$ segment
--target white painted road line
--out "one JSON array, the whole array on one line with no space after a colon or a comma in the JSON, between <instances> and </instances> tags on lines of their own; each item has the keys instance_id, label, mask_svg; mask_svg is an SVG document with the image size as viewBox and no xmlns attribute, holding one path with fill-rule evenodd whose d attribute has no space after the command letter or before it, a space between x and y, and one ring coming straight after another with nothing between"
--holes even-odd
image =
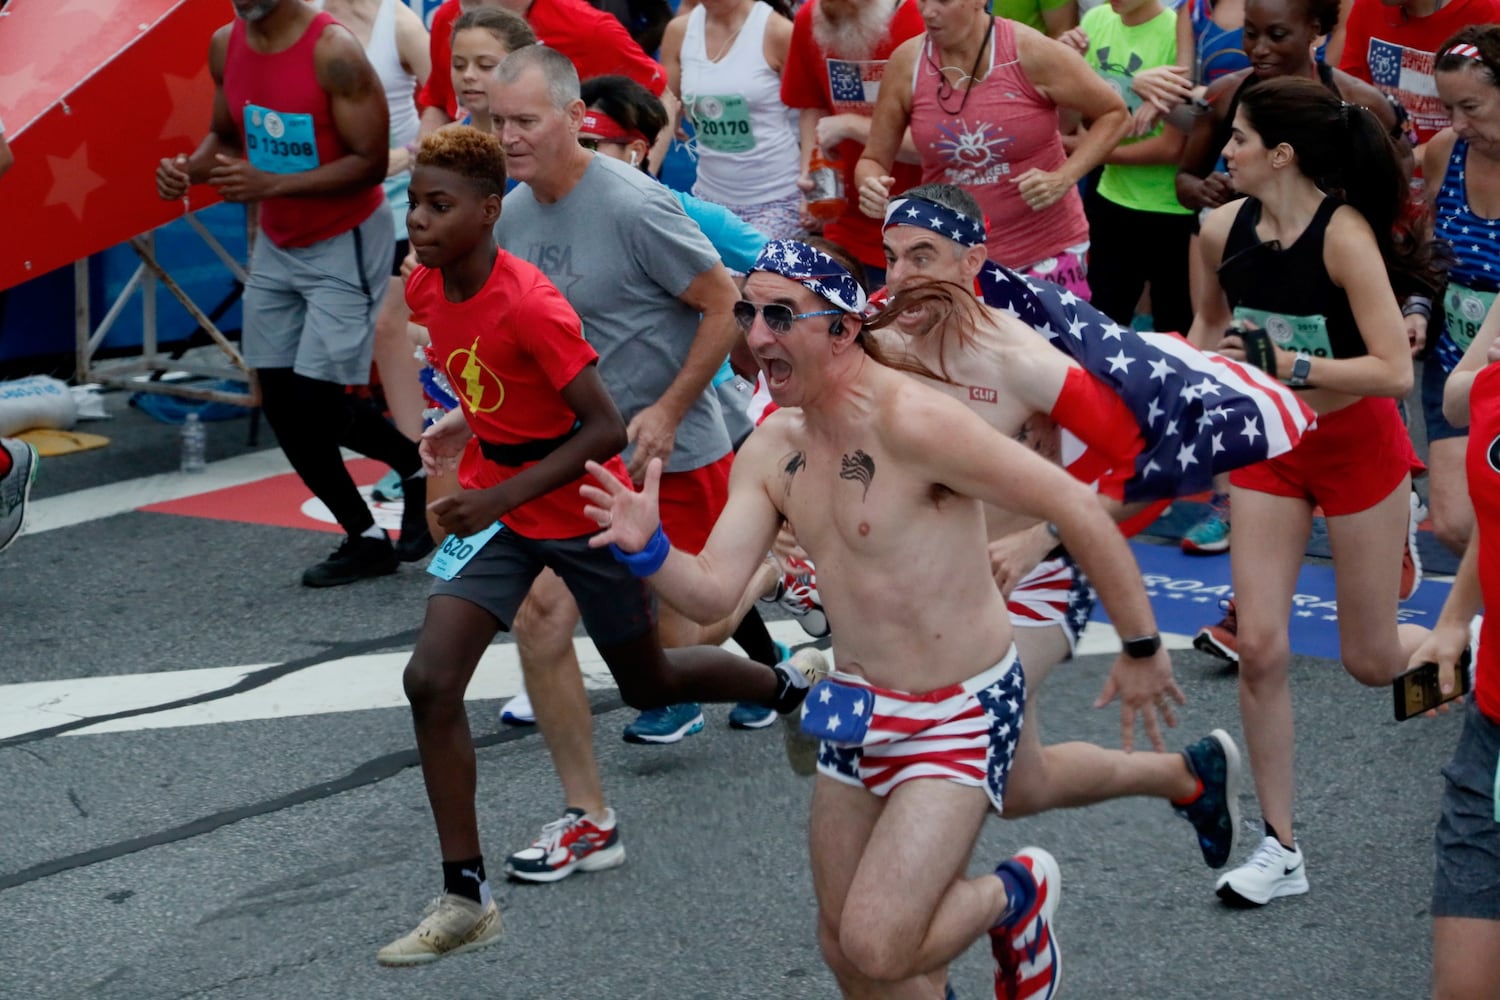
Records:
<instances>
[{"instance_id":1,"label":"white painted road line","mask_svg":"<svg viewBox=\"0 0 1500 1000\"><path fill-rule=\"evenodd\" d=\"M140 507L184 498L221 489L244 485L293 471L278 447L210 463L201 473L172 472L117 482L30 502L26 535L64 528L134 510Z\"/></svg>"},{"instance_id":2,"label":"white painted road line","mask_svg":"<svg viewBox=\"0 0 1500 1000\"><path fill-rule=\"evenodd\" d=\"M86 735L406 707L401 678L409 651L352 656L303 669L246 692L172 710L118 719L69 731L68 735ZM271 663L190 670L0 685L0 739L83 719L164 704L221 690ZM469 701L506 699L520 691L521 673L514 643L492 645L477 669L466 696ZM614 689L614 682L593 644L587 639L574 640L586 687L597 690ZM1117 636L1108 625L1090 625L1078 645L1079 655L1118 651ZM806 643L808 636L794 620L767 622L772 637L788 645ZM1170 650L1190 648L1191 637L1167 634L1163 639Z\"/></svg>"}]
</instances>

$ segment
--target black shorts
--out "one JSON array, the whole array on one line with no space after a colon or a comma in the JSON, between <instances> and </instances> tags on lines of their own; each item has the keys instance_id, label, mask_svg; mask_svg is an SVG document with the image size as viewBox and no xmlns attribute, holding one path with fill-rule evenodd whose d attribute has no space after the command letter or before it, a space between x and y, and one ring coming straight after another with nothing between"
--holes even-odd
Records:
<instances>
[{"instance_id":1,"label":"black shorts","mask_svg":"<svg viewBox=\"0 0 1500 1000\"><path fill-rule=\"evenodd\" d=\"M564 582L578 606L585 629L596 644L602 646L635 640L651 629L656 621L655 601L644 580L636 578L604 548L589 548L586 536L567 539L529 539L503 528L484 545L452 580L436 580L429 594L459 597L491 613L508 632L516 612L543 568L552 569Z\"/></svg>"},{"instance_id":2,"label":"black shorts","mask_svg":"<svg viewBox=\"0 0 1500 1000\"><path fill-rule=\"evenodd\" d=\"M1500 822L1496 822L1494 794L1497 766L1500 757L1500 724L1484 715L1470 698L1460 737L1452 759L1443 770L1445 786L1435 838L1436 861L1431 912L1434 917L1469 918L1500 921Z\"/></svg>"}]
</instances>

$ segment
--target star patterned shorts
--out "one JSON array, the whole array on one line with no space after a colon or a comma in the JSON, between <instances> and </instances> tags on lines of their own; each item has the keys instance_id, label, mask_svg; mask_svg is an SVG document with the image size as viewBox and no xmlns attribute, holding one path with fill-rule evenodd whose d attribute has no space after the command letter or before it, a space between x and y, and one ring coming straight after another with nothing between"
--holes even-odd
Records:
<instances>
[{"instance_id":1,"label":"star patterned shorts","mask_svg":"<svg viewBox=\"0 0 1500 1000\"><path fill-rule=\"evenodd\" d=\"M802 730L821 740L817 769L821 775L885 797L906 780L937 777L969 787L983 787L998 813L1003 811L1003 794L1021 730L1025 705L1025 680L1014 646L999 663L967 681L919 695L876 687L855 676L837 671L813 688L803 705Z\"/></svg>"},{"instance_id":2,"label":"star patterned shorts","mask_svg":"<svg viewBox=\"0 0 1500 1000\"><path fill-rule=\"evenodd\" d=\"M1088 622L1095 604L1096 593L1072 557L1065 555L1044 560L1017 583L1006 602L1012 627L1046 627L1056 625L1061 627L1068 641L1070 651L1076 649L1078 639Z\"/></svg>"}]
</instances>

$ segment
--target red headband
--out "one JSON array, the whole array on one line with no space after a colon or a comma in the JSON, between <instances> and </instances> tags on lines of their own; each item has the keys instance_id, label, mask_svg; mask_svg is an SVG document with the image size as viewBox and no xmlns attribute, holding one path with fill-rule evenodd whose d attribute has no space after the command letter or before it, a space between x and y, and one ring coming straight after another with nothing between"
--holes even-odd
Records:
<instances>
[{"instance_id":1,"label":"red headband","mask_svg":"<svg viewBox=\"0 0 1500 1000\"><path fill-rule=\"evenodd\" d=\"M587 110L584 116L580 134L594 137L599 140L626 143L638 140L649 146L651 141L639 130L627 130L609 116L598 110Z\"/></svg>"}]
</instances>

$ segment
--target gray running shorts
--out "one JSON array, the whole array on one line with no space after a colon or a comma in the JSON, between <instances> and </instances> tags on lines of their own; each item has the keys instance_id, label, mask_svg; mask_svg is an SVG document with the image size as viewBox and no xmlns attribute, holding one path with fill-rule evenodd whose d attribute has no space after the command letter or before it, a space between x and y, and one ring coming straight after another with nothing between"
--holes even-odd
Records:
<instances>
[{"instance_id":1,"label":"gray running shorts","mask_svg":"<svg viewBox=\"0 0 1500 1000\"><path fill-rule=\"evenodd\" d=\"M371 367L375 321L387 290L395 243L391 212L382 205L356 228L306 247L282 248L261 233L257 235L243 301L244 310L242 348L246 362L254 368L289 368L306 377L346 385L367 385Z\"/></svg>"},{"instance_id":2,"label":"gray running shorts","mask_svg":"<svg viewBox=\"0 0 1500 1000\"><path fill-rule=\"evenodd\" d=\"M1436 858L1432 910L1433 917L1473 918L1500 921L1500 825L1495 818L1494 790L1500 751L1500 725L1481 713L1471 698L1467 707L1462 731L1452 760L1444 768L1445 787L1435 838Z\"/></svg>"}]
</instances>

